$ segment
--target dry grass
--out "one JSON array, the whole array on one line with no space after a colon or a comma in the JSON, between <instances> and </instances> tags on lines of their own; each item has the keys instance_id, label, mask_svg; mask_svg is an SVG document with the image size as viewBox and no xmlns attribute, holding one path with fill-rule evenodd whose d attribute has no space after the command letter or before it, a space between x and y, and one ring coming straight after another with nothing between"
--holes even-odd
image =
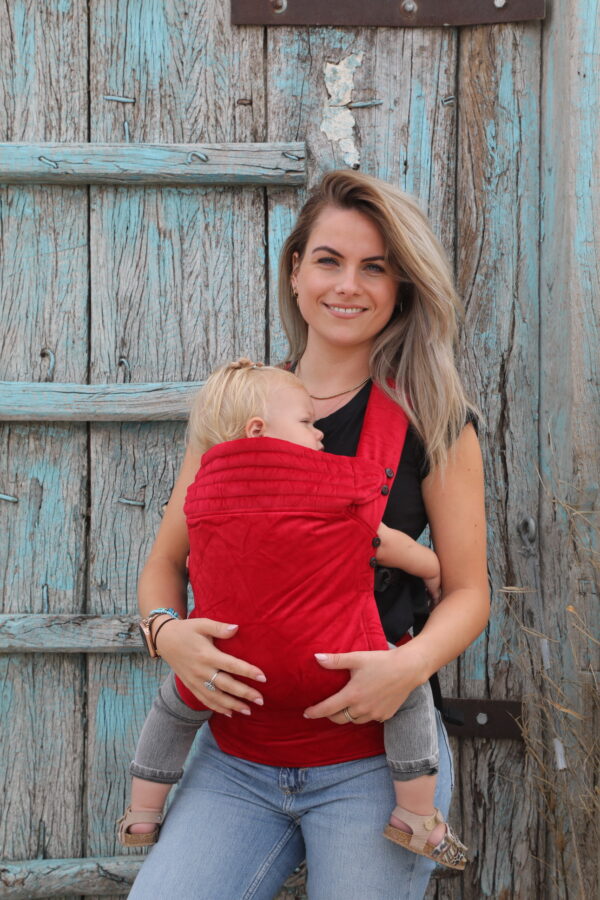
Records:
<instances>
[{"instance_id":1,"label":"dry grass","mask_svg":"<svg viewBox=\"0 0 600 900\"><path fill-rule=\"evenodd\" d=\"M600 771L599 699L597 678L598 638L590 621L597 612L600 576L600 554L598 550L600 531L597 512L583 509L547 492L553 507L568 524L564 566L576 565L579 589L576 597L557 610L555 602L550 623L547 618L546 632L527 626L523 620L524 592L511 587L503 589L507 607L517 627L511 630L511 660L520 669L526 690L524 696L525 719L521 727L529 761L528 774L539 800L539 811L547 825L550 838L544 860L540 860L546 883L553 886L553 896L586 900L595 895L598 879L598 848L600 844L600 791L598 782Z\"/></svg>"}]
</instances>

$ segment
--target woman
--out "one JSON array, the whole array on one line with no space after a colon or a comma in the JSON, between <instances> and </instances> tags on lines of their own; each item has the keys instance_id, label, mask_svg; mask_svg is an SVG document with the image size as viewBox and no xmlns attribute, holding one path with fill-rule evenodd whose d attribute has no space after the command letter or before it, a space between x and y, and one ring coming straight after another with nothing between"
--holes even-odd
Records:
<instances>
[{"instance_id":1,"label":"woman","mask_svg":"<svg viewBox=\"0 0 600 900\"><path fill-rule=\"evenodd\" d=\"M289 363L313 397L326 452L355 455L373 379L394 398L410 417L411 426L389 496L384 522L416 537L428 522L441 567L443 596L416 637L394 650L328 654L325 646L319 662L324 668L349 670L350 680L339 692L304 711L308 719L328 718L343 728L390 718L413 689L458 656L483 630L489 614L481 453L453 360L457 302L444 254L414 201L379 180L349 171L328 173L306 204L281 254L279 307L290 344ZM222 752L204 728L163 827L160 840L143 867L130 896L135 898L172 896L210 900L271 899L287 875L307 856L310 900L421 899L432 867L427 859L409 854L381 838L393 794L383 755L317 767L271 767ZM200 619L170 622L158 635L157 651L205 705L224 715L251 714L253 701L260 703L261 670L216 648L212 641L236 634L231 624ZM155 544L140 580L140 608L143 615L160 606L185 612L187 535L182 502L201 460L188 450ZM403 573L382 569L376 573L377 600L387 639L396 645L415 622L425 592ZM450 798L451 765L444 730L439 722L440 762L436 803L446 815Z\"/></svg>"}]
</instances>

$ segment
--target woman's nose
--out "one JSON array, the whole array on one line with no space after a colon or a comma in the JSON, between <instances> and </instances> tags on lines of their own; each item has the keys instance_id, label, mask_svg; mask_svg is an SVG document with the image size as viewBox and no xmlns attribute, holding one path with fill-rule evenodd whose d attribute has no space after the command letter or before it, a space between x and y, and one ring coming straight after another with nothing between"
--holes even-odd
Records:
<instances>
[{"instance_id":1,"label":"woman's nose","mask_svg":"<svg viewBox=\"0 0 600 900\"><path fill-rule=\"evenodd\" d=\"M358 288L358 281L357 272L350 268L346 268L341 274L338 282L336 286L336 292L340 294L351 294L357 292Z\"/></svg>"}]
</instances>

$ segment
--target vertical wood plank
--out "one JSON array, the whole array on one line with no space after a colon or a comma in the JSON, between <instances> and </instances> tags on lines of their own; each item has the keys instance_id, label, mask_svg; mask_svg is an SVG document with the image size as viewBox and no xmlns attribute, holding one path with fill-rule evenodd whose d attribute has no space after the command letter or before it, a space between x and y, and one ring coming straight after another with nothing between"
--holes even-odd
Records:
<instances>
[{"instance_id":1,"label":"vertical wood plank","mask_svg":"<svg viewBox=\"0 0 600 900\"><path fill-rule=\"evenodd\" d=\"M2 380L87 380L87 190L56 187L1 188L0 193L0 292ZM1 657L2 721L12 726L0 729L0 761L4 803L0 826L0 856L17 859L78 856L81 852L84 758L85 677L81 658L41 654ZM0 492L17 498L15 503L0 501L0 571L2 575L3 612L85 612L85 575L87 480L86 425L16 425L1 427ZM4 6L0 19L0 93L0 138L5 141L44 140L87 141L87 4L81 0L52 4L18 1Z\"/></svg>"},{"instance_id":2,"label":"vertical wood plank","mask_svg":"<svg viewBox=\"0 0 600 900\"><path fill-rule=\"evenodd\" d=\"M599 370L600 318L598 303L600 280L597 233L600 210L597 187L600 168L600 68L600 12L596 4L585 0L570 0L555 7L544 33L543 60L541 285L541 414L540 418L541 522L541 550L545 609L544 632L550 637L546 676L552 679L552 695L543 699L548 785L540 799L548 822L548 873L554 884L552 898L591 896L597 891L597 853L586 850L597 846L600 835L594 809L599 773L598 731L592 730L597 711L597 674L600 669L599 634L600 556L600 501L598 451L600 440ZM567 769L557 772L560 762L552 743L556 738L562 743ZM574 711L574 716L551 706L549 700Z\"/></svg>"},{"instance_id":3,"label":"vertical wood plank","mask_svg":"<svg viewBox=\"0 0 600 900\"><path fill-rule=\"evenodd\" d=\"M263 359L265 351L264 191L260 189L91 188L92 382L184 380L201 380L218 364L242 353ZM106 0L91 3L91 103L92 141L232 141L264 139L263 29L230 29L226 4L198 4L189 0L171 3L115 4ZM184 425L158 424L92 426L91 456L92 475L90 609L95 612L136 612L136 581L156 532L162 507L169 497L184 450ZM90 657L90 755L87 854L123 853L114 840L114 820L122 812L129 790L128 768L137 737L161 675L157 666L140 656L127 658ZM130 97L135 103L107 101L104 96ZM123 505L121 498L139 500L144 506Z\"/></svg>"},{"instance_id":4,"label":"vertical wood plank","mask_svg":"<svg viewBox=\"0 0 600 900\"><path fill-rule=\"evenodd\" d=\"M522 524L526 519L538 523L537 437L539 324L538 299L538 191L540 26L508 25L461 30L458 89L459 111L457 202L457 230L458 282L466 308L466 325L461 346L462 372L486 419L483 434L486 479L492 616L486 632L468 649L460 663L460 691L466 697L519 698L532 677L514 656L519 630L502 589L506 584L527 590L514 596L519 618L531 628L540 608L538 547L534 534L529 541ZM520 742L475 740L461 744L463 838L475 850L476 858L463 877L463 898L539 897L539 874L533 859L544 857L539 835L535 797Z\"/></svg>"}]
</instances>

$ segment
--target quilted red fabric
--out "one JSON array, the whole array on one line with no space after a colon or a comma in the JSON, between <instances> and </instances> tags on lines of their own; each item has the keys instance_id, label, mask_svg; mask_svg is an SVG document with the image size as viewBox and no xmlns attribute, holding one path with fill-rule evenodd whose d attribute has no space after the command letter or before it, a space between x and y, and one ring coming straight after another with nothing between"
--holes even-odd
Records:
<instances>
[{"instance_id":1,"label":"quilted red fabric","mask_svg":"<svg viewBox=\"0 0 600 900\"><path fill-rule=\"evenodd\" d=\"M372 546L403 445L407 424L406 415L374 385L356 457L335 456L272 438L254 438L222 443L205 453L195 480L188 490L184 509L190 536L189 572L196 605L192 614L240 624L235 637L216 643L223 651L250 661L263 669L268 683L258 686L264 698L264 707L253 707L251 717L214 715L209 723L218 744L226 752L261 764L293 766L324 765L383 753L382 728L377 722L350 728L324 720L304 720L303 709L338 691L348 680L348 672L324 670L315 660L314 653L387 648L373 595ZM178 679L181 696L193 709L204 707Z\"/></svg>"}]
</instances>

